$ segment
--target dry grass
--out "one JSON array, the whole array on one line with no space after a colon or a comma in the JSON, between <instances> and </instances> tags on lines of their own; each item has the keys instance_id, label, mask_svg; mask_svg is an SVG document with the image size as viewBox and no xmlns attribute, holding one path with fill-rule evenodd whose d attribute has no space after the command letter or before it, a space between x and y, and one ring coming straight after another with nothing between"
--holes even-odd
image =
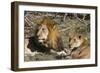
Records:
<instances>
[{"instance_id":1,"label":"dry grass","mask_svg":"<svg viewBox=\"0 0 100 73\"><path fill-rule=\"evenodd\" d=\"M69 49L68 46L69 35L73 33L75 34L77 33L81 34L86 37L87 37L89 42L90 38L90 18L87 17L90 15L86 14L80 14L82 17L82 15L86 15L86 17L87 19L74 16L74 15L78 15L76 14L71 13L73 14L71 15L70 16L71 12L70 14L66 13L68 14L60 13L51 13L47 12L49 13L43 12L44 13L40 12L25 12L25 24L24 31L25 29L24 35L25 33L25 39L30 38L28 37L34 36L35 31L36 27L35 29L36 26L41 20L44 16L48 16L49 17L57 23L58 23L58 25L61 37L62 37L63 44L66 49ZM34 56L29 55L25 56L25 61L29 61L44 60L50 60L59 59L56 54L38 53L40 54L38 54ZM69 56L65 58L59 58L62 59L67 59L71 57Z\"/></svg>"}]
</instances>

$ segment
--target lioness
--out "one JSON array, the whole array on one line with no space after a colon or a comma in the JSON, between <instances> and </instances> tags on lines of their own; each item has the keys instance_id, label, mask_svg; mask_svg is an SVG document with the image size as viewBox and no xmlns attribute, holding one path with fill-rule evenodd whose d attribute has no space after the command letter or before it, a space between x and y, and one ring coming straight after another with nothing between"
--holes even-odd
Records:
<instances>
[{"instance_id":1,"label":"lioness","mask_svg":"<svg viewBox=\"0 0 100 73\"><path fill-rule=\"evenodd\" d=\"M69 38L69 47L71 50L71 55L72 59L86 59L90 58L90 49L87 39L81 35L79 34L77 34Z\"/></svg>"}]
</instances>

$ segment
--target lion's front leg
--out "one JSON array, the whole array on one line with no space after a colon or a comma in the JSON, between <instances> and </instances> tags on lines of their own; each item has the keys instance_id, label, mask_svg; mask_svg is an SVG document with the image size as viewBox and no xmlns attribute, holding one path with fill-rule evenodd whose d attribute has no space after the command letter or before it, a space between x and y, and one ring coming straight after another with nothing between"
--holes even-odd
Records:
<instances>
[{"instance_id":1,"label":"lion's front leg","mask_svg":"<svg viewBox=\"0 0 100 73\"><path fill-rule=\"evenodd\" d=\"M67 50L56 51L52 49L49 51L54 54L58 54L56 55L59 56L65 57L69 55L69 51Z\"/></svg>"}]
</instances>

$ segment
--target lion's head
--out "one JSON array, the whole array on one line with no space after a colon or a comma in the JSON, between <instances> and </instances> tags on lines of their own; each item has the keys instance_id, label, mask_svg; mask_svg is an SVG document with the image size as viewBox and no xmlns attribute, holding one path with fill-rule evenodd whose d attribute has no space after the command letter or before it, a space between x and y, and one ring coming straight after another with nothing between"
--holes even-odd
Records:
<instances>
[{"instance_id":1,"label":"lion's head","mask_svg":"<svg viewBox=\"0 0 100 73\"><path fill-rule=\"evenodd\" d=\"M41 44L51 48L56 49L58 48L58 44L60 36L59 33L57 25L54 21L49 18L43 18L43 19L40 24L39 23L37 29L36 34L36 38L37 38L39 43L41 43Z\"/></svg>"}]
</instances>

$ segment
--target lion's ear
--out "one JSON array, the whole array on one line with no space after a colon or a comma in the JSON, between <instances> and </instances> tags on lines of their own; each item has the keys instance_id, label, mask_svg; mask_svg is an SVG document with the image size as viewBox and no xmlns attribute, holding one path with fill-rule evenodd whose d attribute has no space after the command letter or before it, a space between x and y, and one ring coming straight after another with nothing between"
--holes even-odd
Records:
<instances>
[{"instance_id":1,"label":"lion's ear","mask_svg":"<svg viewBox=\"0 0 100 73\"><path fill-rule=\"evenodd\" d=\"M56 27L56 25L54 25L53 28L54 30Z\"/></svg>"}]
</instances>

